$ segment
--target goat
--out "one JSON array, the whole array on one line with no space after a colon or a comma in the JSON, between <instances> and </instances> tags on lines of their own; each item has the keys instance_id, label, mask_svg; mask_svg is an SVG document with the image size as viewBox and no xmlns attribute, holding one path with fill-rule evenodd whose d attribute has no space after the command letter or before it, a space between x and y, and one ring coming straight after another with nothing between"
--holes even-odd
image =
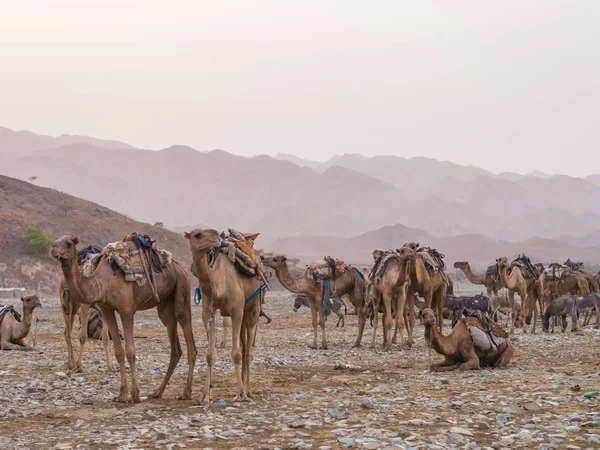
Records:
<instances>
[{"instance_id":1,"label":"goat","mask_svg":"<svg viewBox=\"0 0 600 450\"><path fill-rule=\"evenodd\" d=\"M544 314L542 325L542 329L545 331L549 331L550 325L550 317L560 316L562 320L561 326L564 333L567 327L567 316L570 316L572 321L572 327L571 331L573 332L577 331L578 315L578 311L576 298L567 294L552 300L549 303ZM554 321L552 321L552 328L551 332L554 333Z\"/></svg>"},{"instance_id":2,"label":"goat","mask_svg":"<svg viewBox=\"0 0 600 450\"><path fill-rule=\"evenodd\" d=\"M340 322L342 329L345 325L345 318L344 318L347 313L347 307L345 303L341 298L337 297L330 297L331 310L338 316L338 321L336 325L336 328L340 326ZM307 297L304 295L300 294L295 297L293 309L296 313L302 306L311 307ZM342 307L344 308L344 312L342 312Z\"/></svg>"}]
</instances>

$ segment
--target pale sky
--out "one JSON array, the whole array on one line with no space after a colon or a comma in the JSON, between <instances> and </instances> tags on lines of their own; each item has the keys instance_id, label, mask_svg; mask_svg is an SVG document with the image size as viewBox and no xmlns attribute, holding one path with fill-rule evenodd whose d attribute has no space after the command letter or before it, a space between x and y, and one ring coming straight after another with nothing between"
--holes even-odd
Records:
<instances>
[{"instance_id":1,"label":"pale sky","mask_svg":"<svg viewBox=\"0 0 600 450\"><path fill-rule=\"evenodd\" d=\"M242 1L114 1L0 0L0 126L55 135L67 133L122 140L138 147L157 149L180 143L202 150L218 148L242 155L288 153L320 161L339 153L394 154L405 157L424 156L477 165L492 171L528 172L535 170L580 176L600 171L600 1L397 1L306 0Z\"/></svg>"}]
</instances>

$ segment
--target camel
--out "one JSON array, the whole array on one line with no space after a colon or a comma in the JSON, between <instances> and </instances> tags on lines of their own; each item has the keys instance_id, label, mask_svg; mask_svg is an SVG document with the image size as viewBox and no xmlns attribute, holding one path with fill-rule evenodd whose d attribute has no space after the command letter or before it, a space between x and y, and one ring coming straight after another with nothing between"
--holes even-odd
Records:
<instances>
[{"instance_id":1,"label":"camel","mask_svg":"<svg viewBox=\"0 0 600 450\"><path fill-rule=\"evenodd\" d=\"M574 271L579 273L585 277L588 282L589 286L589 291L595 293L600 292L600 288L598 282L594 273L585 269L584 268L584 262L572 262L569 257L564 265Z\"/></svg>"},{"instance_id":2,"label":"camel","mask_svg":"<svg viewBox=\"0 0 600 450\"><path fill-rule=\"evenodd\" d=\"M22 350L27 351L32 349L25 339L29 333L33 319L33 313L34 309L42 306L38 297L34 295L21 298L23 313L21 321L17 320L10 311L6 311L0 318L0 350Z\"/></svg>"},{"instance_id":3,"label":"camel","mask_svg":"<svg viewBox=\"0 0 600 450\"><path fill-rule=\"evenodd\" d=\"M514 334L516 317L516 307L514 295L516 291L521 300L521 321L523 328L523 333L526 334L528 333L526 322L525 314L528 308L527 303L527 282L519 266L513 266L509 274L507 274L508 261L506 257L502 257L497 260L502 286L508 289L508 296L512 311L510 334ZM534 322L537 318L537 309L534 307Z\"/></svg>"},{"instance_id":4,"label":"camel","mask_svg":"<svg viewBox=\"0 0 600 450\"><path fill-rule=\"evenodd\" d=\"M395 342L396 330L400 330L400 343L401 347L405 347L405 338L404 338L406 294L407 283L410 277L410 264L412 252L406 248L402 248L398 253L394 253L389 257L383 256L379 250L372 253L376 261L382 258L387 260L385 271L383 274L377 273L370 285L370 289L373 302L373 332L371 346L373 349L376 344L376 340L380 305L383 304L383 309L384 349L389 350L393 342ZM393 324L392 311L402 311L402 314L395 313L395 329L394 340L391 339L391 332Z\"/></svg>"},{"instance_id":5,"label":"camel","mask_svg":"<svg viewBox=\"0 0 600 450\"><path fill-rule=\"evenodd\" d=\"M462 261L454 263L454 268L459 269L463 272L469 281L473 284L480 285L484 285L486 289L488 298L490 298L493 296L497 296L499 291L502 287L502 283L499 276L495 278L487 272L478 275L473 273L469 264L467 261Z\"/></svg>"},{"instance_id":6,"label":"camel","mask_svg":"<svg viewBox=\"0 0 600 450\"><path fill-rule=\"evenodd\" d=\"M161 397L182 354L177 331L177 324L181 325L186 342L188 361L188 374L183 393L178 399L191 399L193 372L197 353L192 330L191 314L190 281L184 270L177 262L173 261L163 268L162 272L155 274L156 291L154 291L149 280L141 287L135 282L126 281L123 272L118 269L114 274L108 257L102 256L97 267L89 277L84 277L77 263L77 246L79 238L64 235L52 242L51 255L60 262L69 293L76 294L72 300L88 305L96 304L101 310L103 319L108 325L120 371L120 391L115 401L123 403L130 401L137 403L141 401L137 377L136 354L133 330L135 311L157 308L158 316L167 329L171 351L169 365L163 381L150 397L155 398ZM121 342L115 313L119 314L123 327L125 350ZM126 356L129 363L131 378L131 392L128 385L125 362Z\"/></svg>"},{"instance_id":7,"label":"camel","mask_svg":"<svg viewBox=\"0 0 600 450\"><path fill-rule=\"evenodd\" d=\"M542 302L547 303L555 298L568 294L577 295L582 295L590 293L590 286L589 282L583 274L576 271L570 270L558 278L555 276L548 277L547 272L541 272L538 279L540 295L544 300ZM557 264L551 264L550 269L558 270L561 266Z\"/></svg>"},{"instance_id":8,"label":"camel","mask_svg":"<svg viewBox=\"0 0 600 450\"><path fill-rule=\"evenodd\" d=\"M82 360L85 346L88 336L88 318L92 305L84 304L79 297L79 291L70 292L64 275L61 273L58 280L58 288L61 307L65 324L65 328L64 335L67 346L68 357L67 364L68 369L78 371L82 371ZM110 353L109 344L109 334L107 322L103 320L102 333L101 338L105 353L108 372L114 372L114 367ZM79 315L80 329L79 343L80 343L79 355L76 362L73 350L72 337L72 331L76 315Z\"/></svg>"},{"instance_id":9,"label":"camel","mask_svg":"<svg viewBox=\"0 0 600 450\"><path fill-rule=\"evenodd\" d=\"M411 262L410 267L410 279L408 284L406 296L408 304L408 336L406 345L411 348L414 342L413 335L415 320L415 316L414 303L415 293L424 298L426 308L431 308L433 304L438 316L437 325L441 330L443 326L443 308L448 290L448 284L445 277L439 271L435 271L432 275L426 268L423 259L418 252L419 244L414 242L405 243L400 252L404 252Z\"/></svg>"},{"instance_id":10,"label":"camel","mask_svg":"<svg viewBox=\"0 0 600 450\"><path fill-rule=\"evenodd\" d=\"M202 307L202 316L208 339L208 347L206 356L207 366L207 374L204 390L198 403L211 403L211 388L215 359L215 312L219 310L222 316L231 318L232 338L232 359L235 367L236 385L235 401L247 401L253 398L250 383L250 367L253 357L253 352L261 306L261 298L262 287L259 279L241 274L226 253L216 252L214 260L209 263L208 256L210 251L219 247L222 242L219 232L215 230L198 228L184 234L189 242L200 288L203 296ZM248 242L253 243L258 234L244 236Z\"/></svg>"},{"instance_id":11,"label":"camel","mask_svg":"<svg viewBox=\"0 0 600 450\"><path fill-rule=\"evenodd\" d=\"M322 340L322 348L327 350L327 343L325 331L325 319L323 311L323 283L314 281L308 277L308 266L299 277L294 277L290 274L286 256L281 255L265 257L263 263L267 266L275 270L277 278L283 286L292 293L303 294L308 297L312 316L313 338L311 348L317 349L318 334L317 327L321 326ZM363 273L352 267L346 267L345 271L337 276L335 282L332 281L333 295L341 297L348 294L351 302L357 312L359 328L357 338L353 347L360 347L366 321L366 305L364 301L366 284Z\"/></svg>"},{"instance_id":12,"label":"camel","mask_svg":"<svg viewBox=\"0 0 600 450\"><path fill-rule=\"evenodd\" d=\"M457 370L479 370L482 366L499 367L505 367L510 361L514 353L514 349L507 335L499 338L497 330L502 330L498 325L491 321L495 344L493 345L484 331L472 327L470 332L466 319L459 320L448 335L443 335L436 325L436 315L431 309L427 308L422 311L421 317L424 328L424 335L426 344L445 357L445 361L431 366L431 370L439 372Z\"/></svg>"}]
</instances>

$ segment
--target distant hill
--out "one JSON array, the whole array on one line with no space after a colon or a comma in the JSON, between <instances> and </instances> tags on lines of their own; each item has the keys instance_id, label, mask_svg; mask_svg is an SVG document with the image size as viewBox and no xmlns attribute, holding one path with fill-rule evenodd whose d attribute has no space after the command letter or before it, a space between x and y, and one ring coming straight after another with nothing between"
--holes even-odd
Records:
<instances>
[{"instance_id":1,"label":"distant hill","mask_svg":"<svg viewBox=\"0 0 600 450\"><path fill-rule=\"evenodd\" d=\"M24 231L31 226L41 228L52 239L64 234L77 235L82 239L82 246L93 244L102 246L120 239L134 231L150 235L157 240L160 246L172 252L175 258L187 267L192 263L187 241L179 234L144 223L138 222L104 207L54 190L45 188L4 176L0 176L0 287L24 287L48 294L56 295L56 283L60 270L59 264L50 257L33 257L29 255Z\"/></svg>"}]
</instances>

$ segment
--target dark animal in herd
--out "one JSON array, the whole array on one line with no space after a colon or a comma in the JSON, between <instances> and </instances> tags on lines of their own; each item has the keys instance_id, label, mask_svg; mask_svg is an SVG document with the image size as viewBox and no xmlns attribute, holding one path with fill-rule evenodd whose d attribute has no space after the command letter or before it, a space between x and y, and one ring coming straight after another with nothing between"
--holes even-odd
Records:
<instances>
[{"instance_id":1,"label":"dark animal in herd","mask_svg":"<svg viewBox=\"0 0 600 450\"><path fill-rule=\"evenodd\" d=\"M341 298L337 297L330 297L331 311L338 316L338 321L336 325L336 328L340 326L340 322L342 329L345 325L345 315L347 315L347 307L345 303ZM295 297L293 309L295 313L303 306L310 307L310 305L307 296L303 295L298 295ZM342 308L345 310L342 312Z\"/></svg>"}]
</instances>

